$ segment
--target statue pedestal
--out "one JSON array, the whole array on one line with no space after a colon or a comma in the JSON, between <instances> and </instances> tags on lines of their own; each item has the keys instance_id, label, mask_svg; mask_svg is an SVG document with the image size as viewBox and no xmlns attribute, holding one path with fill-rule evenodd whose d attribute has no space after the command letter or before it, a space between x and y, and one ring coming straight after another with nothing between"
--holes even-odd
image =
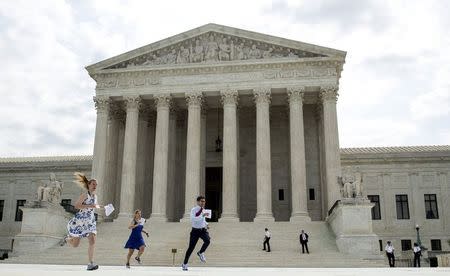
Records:
<instances>
[{"instance_id":1,"label":"statue pedestal","mask_svg":"<svg viewBox=\"0 0 450 276\"><path fill-rule=\"evenodd\" d=\"M377 235L373 233L371 214L371 208L375 205L367 199L362 197L357 198L344 198L337 204L330 215L328 216L327 221L336 236L336 243L340 252L360 256L372 258L376 257L380 257L379 244Z\"/></svg>"},{"instance_id":2,"label":"statue pedestal","mask_svg":"<svg viewBox=\"0 0 450 276\"><path fill-rule=\"evenodd\" d=\"M20 208L23 212L23 218L21 228L21 232L15 236L14 248L13 250L15 254L20 254L32 252L39 252L54 246L60 242L63 236L67 234L67 223L73 215L65 211L63 207L49 202L39 201L35 201Z\"/></svg>"}]
</instances>

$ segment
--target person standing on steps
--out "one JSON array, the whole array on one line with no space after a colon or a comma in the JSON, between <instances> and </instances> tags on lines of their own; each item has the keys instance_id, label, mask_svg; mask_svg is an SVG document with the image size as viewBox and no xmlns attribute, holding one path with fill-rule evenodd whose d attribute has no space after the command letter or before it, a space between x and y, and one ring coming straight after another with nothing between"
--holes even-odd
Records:
<instances>
[{"instance_id":1,"label":"person standing on steps","mask_svg":"<svg viewBox=\"0 0 450 276\"><path fill-rule=\"evenodd\" d=\"M87 266L87 270L94 270L98 269L98 265L93 262L93 258L97 232L96 227L96 221L94 213L94 209L104 207L97 204L97 197L95 193L97 186L97 181L93 179L88 180L83 173L76 172L74 174L76 178L76 183L86 190L86 193L81 194L74 207L79 210L75 215L68 223L67 227L68 231L68 235L65 236L60 244L62 246L67 243L73 247L78 247L80 243L81 238L87 237L89 241L88 254L89 262Z\"/></svg>"},{"instance_id":2,"label":"person standing on steps","mask_svg":"<svg viewBox=\"0 0 450 276\"><path fill-rule=\"evenodd\" d=\"M266 250L266 246L267 244L267 252L271 252L270 246L270 242L269 242L271 237L271 233L269 232L268 228L265 228L265 233L263 241L263 251L265 251Z\"/></svg>"},{"instance_id":3,"label":"person standing on steps","mask_svg":"<svg viewBox=\"0 0 450 276\"><path fill-rule=\"evenodd\" d=\"M206 263L206 258L204 254L206 250L210 243L210 237L208 231L208 225L205 218L206 214L204 211L206 201L204 196L197 196L197 205L191 209L190 215L190 219L192 227L190 234L189 246L188 246L182 266L182 271L187 271L189 258L193 251L199 239L203 239L203 244L201 248L197 253L197 255L202 263Z\"/></svg>"},{"instance_id":4,"label":"person standing on steps","mask_svg":"<svg viewBox=\"0 0 450 276\"><path fill-rule=\"evenodd\" d=\"M414 243L413 251L414 255L414 267L421 267L420 263L420 259L422 254L421 251L421 247L417 244L419 243Z\"/></svg>"},{"instance_id":5,"label":"person standing on steps","mask_svg":"<svg viewBox=\"0 0 450 276\"><path fill-rule=\"evenodd\" d=\"M388 258L390 268L391 267L395 267L395 262L394 249L395 251L393 244L392 246L391 241L387 241L387 244L385 248L385 251Z\"/></svg>"},{"instance_id":6,"label":"person standing on steps","mask_svg":"<svg viewBox=\"0 0 450 276\"><path fill-rule=\"evenodd\" d=\"M308 243L309 235L302 230L301 231L299 238L302 249L302 254L304 254L306 249L307 254L309 254Z\"/></svg>"},{"instance_id":7,"label":"person standing on steps","mask_svg":"<svg viewBox=\"0 0 450 276\"><path fill-rule=\"evenodd\" d=\"M127 256L126 268L130 268L130 259L134 252L134 250L138 250L138 253L135 259L141 265L141 260L140 258L143 253L146 246L143 238L142 233L145 233L147 237L149 236L148 232L144 231L143 229L145 221L142 217L141 210L135 210L133 219L127 228L132 230L128 240L126 243L124 248L129 249Z\"/></svg>"}]
</instances>

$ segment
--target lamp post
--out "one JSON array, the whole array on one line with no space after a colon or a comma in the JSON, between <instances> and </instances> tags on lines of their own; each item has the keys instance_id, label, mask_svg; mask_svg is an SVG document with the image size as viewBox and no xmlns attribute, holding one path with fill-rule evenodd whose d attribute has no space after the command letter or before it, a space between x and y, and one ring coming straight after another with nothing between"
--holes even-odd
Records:
<instances>
[{"instance_id":1,"label":"lamp post","mask_svg":"<svg viewBox=\"0 0 450 276\"><path fill-rule=\"evenodd\" d=\"M420 228L419 225L416 225L415 230L416 228L417 238L417 244L420 246L418 247L422 247L420 238L420 234L419 232Z\"/></svg>"}]
</instances>

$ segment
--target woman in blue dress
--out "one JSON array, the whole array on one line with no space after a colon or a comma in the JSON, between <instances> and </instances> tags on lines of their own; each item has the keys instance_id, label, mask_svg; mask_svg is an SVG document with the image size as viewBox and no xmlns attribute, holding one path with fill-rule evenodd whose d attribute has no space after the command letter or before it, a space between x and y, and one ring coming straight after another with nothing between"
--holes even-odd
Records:
<instances>
[{"instance_id":1,"label":"woman in blue dress","mask_svg":"<svg viewBox=\"0 0 450 276\"><path fill-rule=\"evenodd\" d=\"M149 233L143 230L145 219L142 218L141 210L135 210L133 219L127 228L132 230L128 240L126 243L124 248L129 249L127 256L126 268L131 268L129 263L132 256L134 252L134 250L138 250L138 253L135 259L140 265L141 261L140 257L144 252L145 246L146 246L143 238L142 233L145 233L148 238Z\"/></svg>"},{"instance_id":2,"label":"woman in blue dress","mask_svg":"<svg viewBox=\"0 0 450 276\"><path fill-rule=\"evenodd\" d=\"M96 222L94 214L94 210L101 207L97 202L97 197L95 194L97 186L97 181L93 179L88 180L84 174L80 173L75 173L76 181L74 181L87 191L81 194L74 207L79 210L75 215L68 223L67 227L68 231L68 235L63 240L62 245L67 243L73 247L78 247L80 243L81 238L87 237L89 241L88 254L89 263L86 270L94 270L98 269L98 265L93 262L93 259L96 237L97 232L96 227Z\"/></svg>"}]
</instances>

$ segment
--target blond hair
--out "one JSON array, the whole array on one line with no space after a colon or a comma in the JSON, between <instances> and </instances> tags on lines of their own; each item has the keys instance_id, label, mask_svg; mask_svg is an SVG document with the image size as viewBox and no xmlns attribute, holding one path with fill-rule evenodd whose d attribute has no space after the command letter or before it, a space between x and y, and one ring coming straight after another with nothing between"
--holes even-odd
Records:
<instances>
[{"instance_id":1,"label":"blond hair","mask_svg":"<svg viewBox=\"0 0 450 276\"><path fill-rule=\"evenodd\" d=\"M96 179L90 179L88 180L84 173L78 172L74 172L75 180L74 182L82 188L88 190L89 188L89 186L88 186L92 181L96 181Z\"/></svg>"}]
</instances>

